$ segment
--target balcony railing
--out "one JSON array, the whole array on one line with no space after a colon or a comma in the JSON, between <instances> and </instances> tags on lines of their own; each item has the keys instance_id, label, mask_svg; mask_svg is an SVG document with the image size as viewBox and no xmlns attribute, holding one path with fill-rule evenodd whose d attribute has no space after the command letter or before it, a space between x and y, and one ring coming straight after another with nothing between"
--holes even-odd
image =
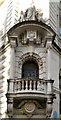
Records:
<instances>
[{"instance_id":1,"label":"balcony railing","mask_svg":"<svg viewBox=\"0 0 61 120\"><path fill-rule=\"evenodd\" d=\"M20 78L21 79L9 79L7 80L8 84L8 93L18 93L19 92L20 93L25 92L23 93L30 92L28 93L33 92L38 93L51 94L53 93L53 80L49 80L37 79L39 78L35 79L29 78L24 79Z\"/></svg>"}]
</instances>

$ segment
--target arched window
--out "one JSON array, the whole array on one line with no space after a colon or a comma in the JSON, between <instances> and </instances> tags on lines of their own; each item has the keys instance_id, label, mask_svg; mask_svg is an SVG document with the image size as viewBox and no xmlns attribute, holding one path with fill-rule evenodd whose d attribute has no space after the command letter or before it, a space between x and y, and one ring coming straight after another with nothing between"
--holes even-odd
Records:
<instances>
[{"instance_id":1,"label":"arched window","mask_svg":"<svg viewBox=\"0 0 61 120\"><path fill-rule=\"evenodd\" d=\"M22 67L22 76L23 78L30 77L35 78L39 77L39 70L38 65L35 61L31 60L29 60L25 62Z\"/></svg>"}]
</instances>

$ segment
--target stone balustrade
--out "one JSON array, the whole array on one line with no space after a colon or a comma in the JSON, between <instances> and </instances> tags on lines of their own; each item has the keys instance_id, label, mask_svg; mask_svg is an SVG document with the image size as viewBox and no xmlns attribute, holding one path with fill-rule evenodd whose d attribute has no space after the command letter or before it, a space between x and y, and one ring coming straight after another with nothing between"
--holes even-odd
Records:
<instances>
[{"instance_id":1,"label":"stone balustrade","mask_svg":"<svg viewBox=\"0 0 61 120\"><path fill-rule=\"evenodd\" d=\"M8 84L8 93L14 93L21 92L19 93L24 92L26 93L27 92L32 92L39 93L37 92L47 94L52 94L53 92L53 80L45 80L37 78L38 79L26 78L21 78L19 79L9 79L7 80Z\"/></svg>"}]
</instances>

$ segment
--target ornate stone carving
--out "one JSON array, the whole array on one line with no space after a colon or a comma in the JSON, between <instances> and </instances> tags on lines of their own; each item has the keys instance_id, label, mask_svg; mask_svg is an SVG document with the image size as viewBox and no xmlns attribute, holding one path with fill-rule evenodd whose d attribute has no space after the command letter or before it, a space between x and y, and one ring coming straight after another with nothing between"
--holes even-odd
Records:
<instances>
[{"instance_id":1,"label":"ornate stone carving","mask_svg":"<svg viewBox=\"0 0 61 120\"><path fill-rule=\"evenodd\" d=\"M36 20L40 22L41 21L45 22L45 20L43 20L43 14L41 10L36 10L35 6L32 6L28 8L25 12L21 11L20 15L19 22L30 20Z\"/></svg>"},{"instance_id":2,"label":"ornate stone carving","mask_svg":"<svg viewBox=\"0 0 61 120\"><path fill-rule=\"evenodd\" d=\"M36 40L36 32L34 31L28 31L27 34L27 39L29 39L29 41L34 41L35 38Z\"/></svg>"},{"instance_id":3,"label":"ornate stone carving","mask_svg":"<svg viewBox=\"0 0 61 120\"><path fill-rule=\"evenodd\" d=\"M41 101L39 100L40 101L34 100L18 100L20 101L19 104L15 105L14 109L14 113L17 115L20 115L18 114L22 115L26 115L28 117L32 117L34 115L38 115L36 114L41 115L46 115L46 101L43 100L43 102L41 102L42 100ZM16 102L17 104L17 101Z\"/></svg>"},{"instance_id":4,"label":"ornate stone carving","mask_svg":"<svg viewBox=\"0 0 61 120\"><path fill-rule=\"evenodd\" d=\"M35 11L35 6L28 8L25 13L26 17L26 20L34 20L35 19L36 9Z\"/></svg>"},{"instance_id":5,"label":"ornate stone carving","mask_svg":"<svg viewBox=\"0 0 61 120\"><path fill-rule=\"evenodd\" d=\"M43 64L42 60L38 54L30 52L27 53L21 56L21 58L19 60L19 65L24 63L27 59L33 59L40 65L38 66L43 66Z\"/></svg>"},{"instance_id":6,"label":"ornate stone carving","mask_svg":"<svg viewBox=\"0 0 61 120\"><path fill-rule=\"evenodd\" d=\"M38 9L36 13L36 17L38 21L43 21L43 14L41 9Z\"/></svg>"},{"instance_id":7,"label":"ornate stone carving","mask_svg":"<svg viewBox=\"0 0 61 120\"><path fill-rule=\"evenodd\" d=\"M24 107L26 112L31 113L35 110L35 104L32 102L28 102L24 104L26 105Z\"/></svg>"},{"instance_id":8,"label":"ornate stone carving","mask_svg":"<svg viewBox=\"0 0 61 120\"><path fill-rule=\"evenodd\" d=\"M24 45L29 44L35 44L43 46L42 43L44 41L40 32L39 34L39 31L33 30L35 31L31 30L27 30L29 31L24 31L24 32L20 34L20 38L19 42L22 42L20 43Z\"/></svg>"},{"instance_id":9,"label":"ornate stone carving","mask_svg":"<svg viewBox=\"0 0 61 120\"><path fill-rule=\"evenodd\" d=\"M20 13L19 23L20 22L21 22L25 20L24 18L24 14L22 10Z\"/></svg>"}]
</instances>

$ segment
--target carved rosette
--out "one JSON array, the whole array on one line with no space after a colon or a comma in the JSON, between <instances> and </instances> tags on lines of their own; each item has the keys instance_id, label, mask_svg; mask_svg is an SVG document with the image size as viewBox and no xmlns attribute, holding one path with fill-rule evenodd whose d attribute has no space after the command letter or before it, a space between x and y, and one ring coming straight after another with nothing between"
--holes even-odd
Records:
<instances>
[{"instance_id":1,"label":"carved rosette","mask_svg":"<svg viewBox=\"0 0 61 120\"><path fill-rule=\"evenodd\" d=\"M29 102L25 103L24 107L26 112L29 113L30 113L34 112L35 108L35 104L32 102Z\"/></svg>"}]
</instances>

